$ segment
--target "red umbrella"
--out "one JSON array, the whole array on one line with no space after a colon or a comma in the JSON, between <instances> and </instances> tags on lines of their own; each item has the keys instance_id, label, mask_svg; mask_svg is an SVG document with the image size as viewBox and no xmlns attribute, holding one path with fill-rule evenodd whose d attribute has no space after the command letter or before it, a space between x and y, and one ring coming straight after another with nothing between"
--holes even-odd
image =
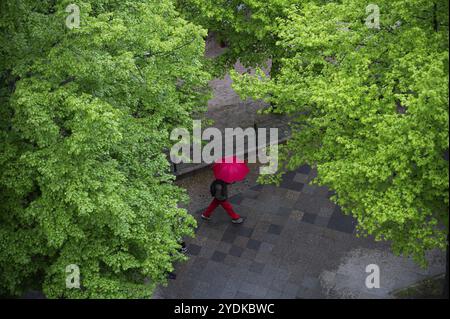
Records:
<instances>
[{"instance_id":1,"label":"red umbrella","mask_svg":"<svg viewBox=\"0 0 450 319\"><path fill-rule=\"evenodd\" d=\"M231 183L243 180L249 172L249 169L246 163L237 157L235 156L229 156L217 161L213 166L213 171L216 178L222 180L227 183Z\"/></svg>"}]
</instances>

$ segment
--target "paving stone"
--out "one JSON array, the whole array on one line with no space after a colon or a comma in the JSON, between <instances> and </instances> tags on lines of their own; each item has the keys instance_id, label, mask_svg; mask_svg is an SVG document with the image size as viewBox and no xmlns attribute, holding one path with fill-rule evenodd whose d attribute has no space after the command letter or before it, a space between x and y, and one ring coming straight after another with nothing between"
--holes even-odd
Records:
<instances>
[{"instance_id":1,"label":"paving stone","mask_svg":"<svg viewBox=\"0 0 450 319\"><path fill-rule=\"evenodd\" d=\"M231 243L221 241L221 242L218 243L216 247L216 250L224 253L228 253L228 252L232 245Z\"/></svg>"},{"instance_id":2,"label":"paving stone","mask_svg":"<svg viewBox=\"0 0 450 319\"><path fill-rule=\"evenodd\" d=\"M294 178L293 180L298 183L304 184L306 186L309 181L309 177L308 174L296 173Z\"/></svg>"},{"instance_id":3,"label":"paving stone","mask_svg":"<svg viewBox=\"0 0 450 319\"><path fill-rule=\"evenodd\" d=\"M259 252L266 252L268 253L272 251L274 246L275 245L266 242L262 242L260 246Z\"/></svg>"},{"instance_id":4,"label":"paving stone","mask_svg":"<svg viewBox=\"0 0 450 319\"><path fill-rule=\"evenodd\" d=\"M267 191L263 191L265 192L260 192L256 200L260 202L268 203L273 202L278 202L281 200L281 196L277 196L273 194L274 193Z\"/></svg>"},{"instance_id":5,"label":"paving stone","mask_svg":"<svg viewBox=\"0 0 450 319\"><path fill-rule=\"evenodd\" d=\"M257 232L267 232L268 229L271 224L270 222L262 220L260 220L255 227L252 235L253 238L253 234Z\"/></svg>"},{"instance_id":6,"label":"paving stone","mask_svg":"<svg viewBox=\"0 0 450 319\"><path fill-rule=\"evenodd\" d=\"M299 291L299 286L288 282L284 287L283 292L283 297L289 299L294 299L297 295L298 289Z\"/></svg>"},{"instance_id":7,"label":"paving stone","mask_svg":"<svg viewBox=\"0 0 450 319\"><path fill-rule=\"evenodd\" d=\"M269 264L265 264L265 266L262 275L267 279L265 280L269 281L269 279L273 279L277 274L279 268L275 265Z\"/></svg>"},{"instance_id":8,"label":"paving stone","mask_svg":"<svg viewBox=\"0 0 450 319\"><path fill-rule=\"evenodd\" d=\"M282 299L282 291L272 289L268 289L268 290L264 298L267 299Z\"/></svg>"},{"instance_id":9,"label":"paving stone","mask_svg":"<svg viewBox=\"0 0 450 319\"><path fill-rule=\"evenodd\" d=\"M247 243L246 248L258 251L260 247L262 242L257 240L251 239L249 239Z\"/></svg>"},{"instance_id":10,"label":"paving stone","mask_svg":"<svg viewBox=\"0 0 450 319\"><path fill-rule=\"evenodd\" d=\"M302 191L304 194L313 195L315 190L317 189L317 186L309 184L305 184L302 190Z\"/></svg>"},{"instance_id":11,"label":"paving stone","mask_svg":"<svg viewBox=\"0 0 450 319\"><path fill-rule=\"evenodd\" d=\"M273 186L269 189L272 194L273 195L277 196L281 201L286 195L289 190L287 189L282 188L278 187L273 187Z\"/></svg>"},{"instance_id":12,"label":"paving stone","mask_svg":"<svg viewBox=\"0 0 450 319\"><path fill-rule=\"evenodd\" d=\"M233 245L230 249L229 254L236 257L240 257L242 254L244 250L243 248Z\"/></svg>"},{"instance_id":13,"label":"paving stone","mask_svg":"<svg viewBox=\"0 0 450 319\"><path fill-rule=\"evenodd\" d=\"M268 217L268 221L272 224L280 225L282 228L289 220L289 216L283 216L276 214L271 214L269 218Z\"/></svg>"},{"instance_id":14,"label":"paving stone","mask_svg":"<svg viewBox=\"0 0 450 319\"><path fill-rule=\"evenodd\" d=\"M299 183L289 179L285 179L280 183L280 187L291 190L301 192L304 186L304 184L303 183Z\"/></svg>"},{"instance_id":15,"label":"paving stone","mask_svg":"<svg viewBox=\"0 0 450 319\"><path fill-rule=\"evenodd\" d=\"M276 203L274 203L258 201L254 206L253 206L257 213L261 214L266 213L270 213L272 214L276 212L277 208L277 207Z\"/></svg>"},{"instance_id":16,"label":"paving stone","mask_svg":"<svg viewBox=\"0 0 450 319\"><path fill-rule=\"evenodd\" d=\"M260 192L264 187L264 185L256 185L252 187L251 186L251 190L258 192Z\"/></svg>"},{"instance_id":17,"label":"paving stone","mask_svg":"<svg viewBox=\"0 0 450 319\"><path fill-rule=\"evenodd\" d=\"M290 208L281 206L279 207L278 208L278 209L276 213L277 215L285 217L289 217L290 216L292 212L292 208Z\"/></svg>"},{"instance_id":18,"label":"paving stone","mask_svg":"<svg viewBox=\"0 0 450 319\"><path fill-rule=\"evenodd\" d=\"M200 290L196 288L192 290L191 294L191 298L196 299L203 299L207 298L205 296L207 289Z\"/></svg>"},{"instance_id":19,"label":"paving stone","mask_svg":"<svg viewBox=\"0 0 450 319\"><path fill-rule=\"evenodd\" d=\"M232 267L236 267L238 266L240 262L240 258L238 257L227 254L227 255L224 261L222 262L225 264Z\"/></svg>"},{"instance_id":20,"label":"paving stone","mask_svg":"<svg viewBox=\"0 0 450 319\"><path fill-rule=\"evenodd\" d=\"M296 294L296 299L307 299L308 291L307 293L308 289L309 288L303 287L305 286L300 286Z\"/></svg>"},{"instance_id":21,"label":"paving stone","mask_svg":"<svg viewBox=\"0 0 450 319\"><path fill-rule=\"evenodd\" d=\"M302 192L309 195L313 195L315 197L320 197L324 199L329 200L328 193L328 188L321 186L309 184L308 184L304 186Z\"/></svg>"},{"instance_id":22,"label":"paving stone","mask_svg":"<svg viewBox=\"0 0 450 319\"><path fill-rule=\"evenodd\" d=\"M307 288L310 289L319 289L320 287L320 283L318 278L309 276L307 276L303 279L302 286Z\"/></svg>"},{"instance_id":23,"label":"paving stone","mask_svg":"<svg viewBox=\"0 0 450 319\"><path fill-rule=\"evenodd\" d=\"M283 281L287 281L289 277L289 270L284 268L278 268L278 269L275 275L274 279L276 280Z\"/></svg>"},{"instance_id":24,"label":"paving stone","mask_svg":"<svg viewBox=\"0 0 450 319\"><path fill-rule=\"evenodd\" d=\"M257 285L262 287L269 288L270 288L271 284L270 281L268 281L266 277L261 274L254 272L253 272L249 270L246 275L245 279L244 280L245 282Z\"/></svg>"},{"instance_id":25,"label":"paving stone","mask_svg":"<svg viewBox=\"0 0 450 319\"><path fill-rule=\"evenodd\" d=\"M253 233L253 228L252 228L245 226L242 224L234 225L236 224L230 224L225 231L225 233L229 233L245 237L251 237L252 231Z\"/></svg>"},{"instance_id":26,"label":"paving stone","mask_svg":"<svg viewBox=\"0 0 450 319\"><path fill-rule=\"evenodd\" d=\"M208 231L209 233L208 227L199 227L197 230L196 235L201 238L202 237L207 238Z\"/></svg>"},{"instance_id":27,"label":"paving stone","mask_svg":"<svg viewBox=\"0 0 450 319\"><path fill-rule=\"evenodd\" d=\"M243 206L253 208L255 208L259 202L255 199L251 198L245 198L241 201L240 205Z\"/></svg>"},{"instance_id":28,"label":"paving stone","mask_svg":"<svg viewBox=\"0 0 450 319\"><path fill-rule=\"evenodd\" d=\"M336 206L336 207L330 219L329 223L327 227L338 231L348 233L350 234L354 232L356 225L356 221L352 218L354 217L348 216L343 214L339 206Z\"/></svg>"},{"instance_id":29,"label":"paving stone","mask_svg":"<svg viewBox=\"0 0 450 319\"><path fill-rule=\"evenodd\" d=\"M209 259L211 258L215 251L215 249L214 247L204 246L201 250L198 256L200 256Z\"/></svg>"},{"instance_id":30,"label":"paving stone","mask_svg":"<svg viewBox=\"0 0 450 319\"><path fill-rule=\"evenodd\" d=\"M236 246L243 248L246 248L249 238L241 236L238 235L235 240L233 244Z\"/></svg>"},{"instance_id":31,"label":"paving stone","mask_svg":"<svg viewBox=\"0 0 450 319\"><path fill-rule=\"evenodd\" d=\"M260 228L259 230L255 230L252 235L251 239L257 240L259 241L263 241L264 237L266 233L266 231L262 231Z\"/></svg>"},{"instance_id":32,"label":"paving stone","mask_svg":"<svg viewBox=\"0 0 450 319\"><path fill-rule=\"evenodd\" d=\"M215 295L214 299L215 298L220 298L220 297L226 286L228 281L229 281L230 276L220 276L223 275L219 272L220 273L217 273L213 280L210 283L210 291L214 291Z\"/></svg>"},{"instance_id":33,"label":"paving stone","mask_svg":"<svg viewBox=\"0 0 450 319\"><path fill-rule=\"evenodd\" d=\"M230 280L228 280L224 289L227 290L234 290L236 292L238 291L242 283L242 281ZM232 278L231 276L230 278Z\"/></svg>"},{"instance_id":34,"label":"paving stone","mask_svg":"<svg viewBox=\"0 0 450 319\"><path fill-rule=\"evenodd\" d=\"M281 236L269 233L267 233L263 235L261 239L264 242L269 243L273 245L277 244Z\"/></svg>"},{"instance_id":35,"label":"paving stone","mask_svg":"<svg viewBox=\"0 0 450 319\"><path fill-rule=\"evenodd\" d=\"M243 197L246 198L254 199L259 195L259 191L251 190L253 189L249 189L245 191L242 194Z\"/></svg>"},{"instance_id":36,"label":"paving stone","mask_svg":"<svg viewBox=\"0 0 450 319\"><path fill-rule=\"evenodd\" d=\"M225 231L228 226L230 222L229 219L225 220L218 220L218 218L215 219L209 222L207 226L203 226L209 230L209 232L207 232L207 236L208 238L215 237L217 237L213 235L221 235ZM210 234L211 232L211 236Z\"/></svg>"},{"instance_id":37,"label":"paving stone","mask_svg":"<svg viewBox=\"0 0 450 319\"><path fill-rule=\"evenodd\" d=\"M198 236L200 236L208 238L210 240L216 241L220 241L221 238L223 233L223 229L221 232L219 229L214 229L214 225L211 225L211 227L203 227L201 228L205 228L200 230Z\"/></svg>"},{"instance_id":38,"label":"paving stone","mask_svg":"<svg viewBox=\"0 0 450 319\"><path fill-rule=\"evenodd\" d=\"M256 258L257 254L257 250L247 249L245 249L242 254L240 258L244 258L250 260L254 260Z\"/></svg>"},{"instance_id":39,"label":"paving stone","mask_svg":"<svg viewBox=\"0 0 450 319\"><path fill-rule=\"evenodd\" d=\"M299 222L303 219L304 213L304 212L297 210L293 210L291 214L290 219L291 220Z\"/></svg>"},{"instance_id":40,"label":"paving stone","mask_svg":"<svg viewBox=\"0 0 450 319\"><path fill-rule=\"evenodd\" d=\"M304 277L307 272L307 267L303 266L304 267L297 267L299 268L294 271L291 271L288 278L288 282L297 286L300 287L303 282Z\"/></svg>"},{"instance_id":41,"label":"paving stone","mask_svg":"<svg viewBox=\"0 0 450 319\"><path fill-rule=\"evenodd\" d=\"M324 201L329 201L326 198L322 199L319 197L315 197L308 194L302 193L301 193L298 200L297 201L294 206L294 208L305 212L306 213L314 214L318 214L319 211L321 206L321 203L324 203Z\"/></svg>"},{"instance_id":42,"label":"paving stone","mask_svg":"<svg viewBox=\"0 0 450 319\"><path fill-rule=\"evenodd\" d=\"M222 235L221 241L232 244L236 238L237 236L237 234L229 232L224 232L223 237Z\"/></svg>"},{"instance_id":43,"label":"paving stone","mask_svg":"<svg viewBox=\"0 0 450 319\"><path fill-rule=\"evenodd\" d=\"M283 180L293 180L297 172L293 171L287 171L283 176Z\"/></svg>"},{"instance_id":44,"label":"paving stone","mask_svg":"<svg viewBox=\"0 0 450 319\"><path fill-rule=\"evenodd\" d=\"M271 263L272 259L273 258L271 254L267 252L260 252L262 251L258 252L254 259L255 261L263 263Z\"/></svg>"},{"instance_id":45,"label":"paving stone","mask_svg":"<svg viewBox=\"0 0 450 319\"><path fill-rule=\"evenodd\" d=\"M254 261L250 266L249 271L260 274L262 274L264 270L265 264L263 263L258 262Z\"/></svg>"},{"instance_id":46,"label":"paving stone","mask_svg":"<svg viewBox=\"0 0 450 319\"><path fill-rule=\"evenodd\" d=\"M268 233L276 235L280 235L283 229L283 227L279 225L271 224L268 229Z\"/></svg>"},{"instance_id":47,"label":"paving stone","mask_svg":"<svg viewBox=\"0 0 450 319\"><path fill-rule=\"evenodd\" d=\"M243 283L240 288L239 291L249 295L261 298L263 298L266 294L268 290L268 289L259 285L254 284L246 282L243 282Z\"/></svg>"},{"instance_id":48,"label":"paving stone","mask_svg":"<svg viewBox=\"0 0 450 319\"><path fill-rule=\"evenodd\" d=\"M253 229L249 227L240 225L234 225L238 227L238 229L237 234L244 237L250 238L253 232Z\"/></svg>"},{"instance_id":49,"label":"paving stone","mask_svg":"<svg viewBox=\"0 0 450 319\"><path fill-rule=\"evenodd\" d=\"M217 299L234 299L236 298L236 294L237 292L233 290L228 290L224 289L221 296Z\"/></svg>"},{"instance_id":50,"label":"paving stone","mask_svg":"<svg viewBox=\"0 0 450 319\"><path fill-rule=\"evenodd\" d=\"M234 271L230 277L230 281L233 281L239 283L239 288L248 276L248 267L243 267L239 266L234 268Z\"/></svg>"},{"instance_id":51,"label":"paving stone","mask_svg":"<svg viewBox=\"0 0 450 319\"><path fill-rule=\"evenodd\" d=\"M314 222L315 225L323 227L327 227L327 226L329 222L330 218L326 217L323 217L319 215L317 215Z\"/></svg>"},{"instance_id":52,"label":"paving stone","mask_svg":"<svg viewBox=\"0 0 450 319\"><path fill-rule=\"evenodd\" d=\"M271 224L271 219L273 214L270 212L265 212L261 214L260 215L260 222L262 221L264 222L268 222L266 223Z\"/></svg>"},{"instance_id":53,"label":"paving stone","mask_svg":"<svg viewBox=\"0 0 450 319\"><path fill-rule=\"evenodd\" d=\"M214 261L210 260L205 267L196 270L196 272L200 273L200 276L192 276L199 281L211 283L216 282L221 280L226 282L230 276L231 272L231 268L227 265L223 263L218 263Z\"/></svg>"},{"instance_id":54,"label":"paving stone","mask_svg":"<svg viewBox=\"0 0 450 319\"><path fill-rule=\"evenodd\" d=\"M225 287L222 291L222 293L220 297L220 299L234 299L237 293L237 290L231 289Z\"/></svg>"},{"instance_id":55,"label":"paving stone","mask_svg":"<svg viewBox=\"0 0 450 319\"><path fill-rule=\"evenodd\" d=\"M233 204L240 204L243 200L244 198L242 194L238 194L238 195L233 196L228 200Z\"/></svg>"},{"instance_id":56,"label":"paving stone","mask_svg":"<svg viewBox=\"0 0 450 319\"><path fill-rule=\"evenodd\" d=\"M283 291L288 282L286 281L288 280L278 280L274 278L271 283L270 288L276 290Z\"/></svg>"},{"instance_id":57,"label":"paving stone","mask_svg":"<svg viewBox=\"0 0 450 319\"><path fill-rule=\"evenodd\" d=\"M320 197L329 201L329 195L328 197L329 191L328 187L324 186L317 186L317 187L314 192L314 195Z\"/></svg>"},{"instance_id":58,"label":"paving stone","mask_svg":"<svg viewBox=\"0 0 450 319\"><path fill-rule=\"evenodd\" d=\"M216 241L220 241L223 235L223 230L221 231L217 229L209 228L206 236L209 240Z\"/></svg>"},{"instance_id":59,"label":"paving stone","mask_svg":"<svg viewBox=\"0 0 450 319\"><path fill-rule=\"evenodd\" d=\"M207 258L201 257L192 257L193 262L192 263L192 268L201 269L205 267L209 260Z\"/></svg>"},{"instance_id":60,"label":"paving stone","mask_svg":"<svg viewBox=\"0 0 450 319\"><path fill-rule=\"evenodd\" d=\"M302 221L303 222L314 224L315 220L317 216L318 215L307 213L306 212L303 216Z\"/></svg>"},{"instance_id":61,"label":"paving stone","mask_svg":"<svg viewBox=\"0 0 450 319\"><path fill-rule=\"evenodd\" d=\"M212 260L218 262L223 262L225 259L227 255L227 254L224 253L219 251L215 251L212 256L211 259Z\"/></svg>"},{"instance_id":62,"label":"paving stone","mask_svg":"<svg viewBox=\"0 0 450 319\"><path fill-rule=\"evenodd\" d=\"M200 252L202 247L198 245L194 244L190 244L188 247L189 254L193 256L195 256L199 255Z\"/></svg>"},{"instance_id":63,"label":"paving stone","mask_svg":"<svg viewBox=\"0 0 450 319\"><path fill-rule=\"evenodd\" d=\"M290 200L297 201L300 195L300 191L295 191L289 190L286 192L285 199Z\"/></svg>"},{"instance_id":64,"label":"paving stone","mask_svg":"<svg viewBox=\"0 0 450 319\"><path fill-rule=\"evenodd\" d=\"M330 202L327 203L320 207L318 215L324 217L331 217L331 216L333 213L336 205L334 203Z\"/></svg>"},{"instance_id":65,"label":"paving stone","mask_svg":"<svg viewBox=\"0 0 450 319\"><path fill-rule=\"evenodd\" d=\"M241 257L234 257L237 258L237 270L242 272L243 275L245 275L253 260L245 259Z\"/></svg>"},{"instance_id":66,"label":"paving stone","mask_svg":"<svg viewBox=\"0 0 450 319\"><path fill-rule=\"evenodd\" d=\"M238 291L235 296L235 299L258 299L257 297L240 291Z\"/></svg>"},{"instance_id":67,"label":"paving stone","mask_svg":"<svg viewBox=\"0 0 450 319\"><path fill-rule=\"evenodd\" d=\"M302 290L298 292L297 291L298 298L305 299L323 299L324 297L320 290L314 289L312 289L302 288Z\"/></svg>"}]
</instances>

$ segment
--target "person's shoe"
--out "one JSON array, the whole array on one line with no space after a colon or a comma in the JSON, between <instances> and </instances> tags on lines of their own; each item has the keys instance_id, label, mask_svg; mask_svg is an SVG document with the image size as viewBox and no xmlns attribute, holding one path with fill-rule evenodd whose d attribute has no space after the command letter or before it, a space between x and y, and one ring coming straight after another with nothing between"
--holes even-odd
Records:
<instances>
[{"instance_id":1,"label":"person's shoe","mask_svg":"<svg viewBox=\"0 0 450 319\"><path fill-rule=\"evenodd\" d=\"M206 216L203 214L201 216L202 219L207 221L211 220L211 218Z\"/></svg>"},{"instance_id":2,"label":"person's shoe","mask_svg":"<svg viewBox=\"0 0 450 319\"><path fill-rule=\"evenodd\" d=\"M244 221L245 220L241 217L237 219L232 219L232 223L235 224L242 224Z\"/></svg>"}]
</instances>

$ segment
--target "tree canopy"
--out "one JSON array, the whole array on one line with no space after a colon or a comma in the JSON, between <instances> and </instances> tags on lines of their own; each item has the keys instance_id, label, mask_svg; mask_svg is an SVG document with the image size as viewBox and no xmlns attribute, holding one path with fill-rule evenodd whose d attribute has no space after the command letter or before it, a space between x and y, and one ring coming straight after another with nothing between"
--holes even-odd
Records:
<instances>
[{"instance_id":1,"label":"tree canopy","mask_svg":"<svg viewBox=\"0 0 450 319\"><path fill-rule=\"evenodd\" d=\"M283 47L275 45L278 39L277 26L279 17L286 17L287 11L285 9L299 0L269 0L265 1L255 0L177 0L177 6L187 19L206 28L216 35L217 39L224 42L227 47L224 53L215 59L213 65L217 75L228 70L239 60L245 67L264 66L270 58L278 68L278 59L288 54Z\"/></svg>"},{"instance_id":2,"label":"tree canopy","mask_svg":"<svg viewBox=\"0 0 450 319\"><path fill-rule=\"evenodd\" d=\"M82 298L136 298L149 297L157 283L163 282L174 261L184 258L178 251L181 237L193 234L194 219L177 205L188 197L173 184L173 178L164 149L170 145L169 133L174 126L187 126L193 113L201 111L200 105L205 105L208 74L203 69L205 30L181 18L170 0L76 0L80 10L80 27L71 29L66 26L67 7L73 1L1 1L0 25L0 292L5 295L19 295L26 289L32 287L43 290L47 297ZM66 267L72 263L80 267L81 289L66 289Z\"/></svg>"},{"instance_id":3,"label":"tree canopy","mask_svg":"<svg viewBox=\"0 0 450 319\"><path fill-rule=\"evenodd\" d=\"M373 235L376 239L391 241L394 252L414 256L419 263L424 261L424 253L431 248L444 248L448 231L448 161L444 157L448 150L448 1L377 1L380 14L380 27L372 27L366 1L358 0L346 0L323 4L312 1L304 1L290 7L287 18L280 18L275 32L280 39L276 44L282 48L279 52L289 52L288 56L281 57L281 69L278 75L269 80L262 71L256 76L232 74L237 83L235 87L243 97L261 98L277 106L277 111L294 117L292 139L280 150L285 170L291 170L306 162L318 168L317 182L335 191L334 200L357 219L360 233ZM268 179L275 182L279 175Z\"/></svg>"},{"instance_id":4,"label":"tree canopy","mask_svg":"<svg viewBox=\"0 0 450 319\"><path fill-rule=\"evenodd\" d=\"M69 28L66 24L71 0L4 0L0 5L0 295L19 295L29 288L42 289L49 298L149 298L157 284L164 283L175 261L185 259L179 251L181 238L193 235L194 219L178 205L187 199L186 194L174 185L166 152L172 143L168 135L174 127L190 127L194 116L203 111L209 96L207 84L213 70L225 72L239 59L245 66L264 65L269 58L276 63L269 79L260 69L255 76L231 73L240 96L264 100L277 107L275 111L292 117L292 138L280 150L281 169L278 175L261 177L266 182L277 182L283 173L307 162L318 170L317 183L327 186L335 192L334 200L357 219L359 233L391 242L394 252L413 256L423 264L426 250L445 247L448 230L448 66L448 2L443 0L380 0L368 10L368 2L360 0L326 1L312 0L76 0L80 15L80 27ZM215 32L228 45L223 56L208 62L204 57L206 31ZM81 277L81 289L66 289L66 268L77 264ZM379 8L379 26L375 23L377 12Z\"/></svg>"}]
</instances>

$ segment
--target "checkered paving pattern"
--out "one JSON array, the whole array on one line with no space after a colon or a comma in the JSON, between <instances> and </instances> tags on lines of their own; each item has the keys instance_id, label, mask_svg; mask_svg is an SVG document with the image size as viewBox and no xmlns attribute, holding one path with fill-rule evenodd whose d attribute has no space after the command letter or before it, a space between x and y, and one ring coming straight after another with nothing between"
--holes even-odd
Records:
<instances>
[{"instance_id":1,"label":"checkered paving pattern","mask_svg":"<svg viewBox=\"0 0 450 319\"><path fill-rule=\"evenodd\" d=\"M359 239L354 236L355 222L352 217L343 215L339 207L330 201L331 192L327 188L308 185L316 173L307 166L302 166L296 171L286 174L280 186L266 185L258 185L230 199L236 212L247 218L242 225L233 225L221 206L213 213L211 221L204 221L199 218L202 210L194 213L198 221L198 227L195 238L188 240L189 260L176 266L177 280L170 280L168 286L159 290L157 294L159 298L265 298L269 299L316 298L324 298L318 278L321 272L334 266L339 257L352 248L361 244Z\"/></svg>"}]
</instances>

